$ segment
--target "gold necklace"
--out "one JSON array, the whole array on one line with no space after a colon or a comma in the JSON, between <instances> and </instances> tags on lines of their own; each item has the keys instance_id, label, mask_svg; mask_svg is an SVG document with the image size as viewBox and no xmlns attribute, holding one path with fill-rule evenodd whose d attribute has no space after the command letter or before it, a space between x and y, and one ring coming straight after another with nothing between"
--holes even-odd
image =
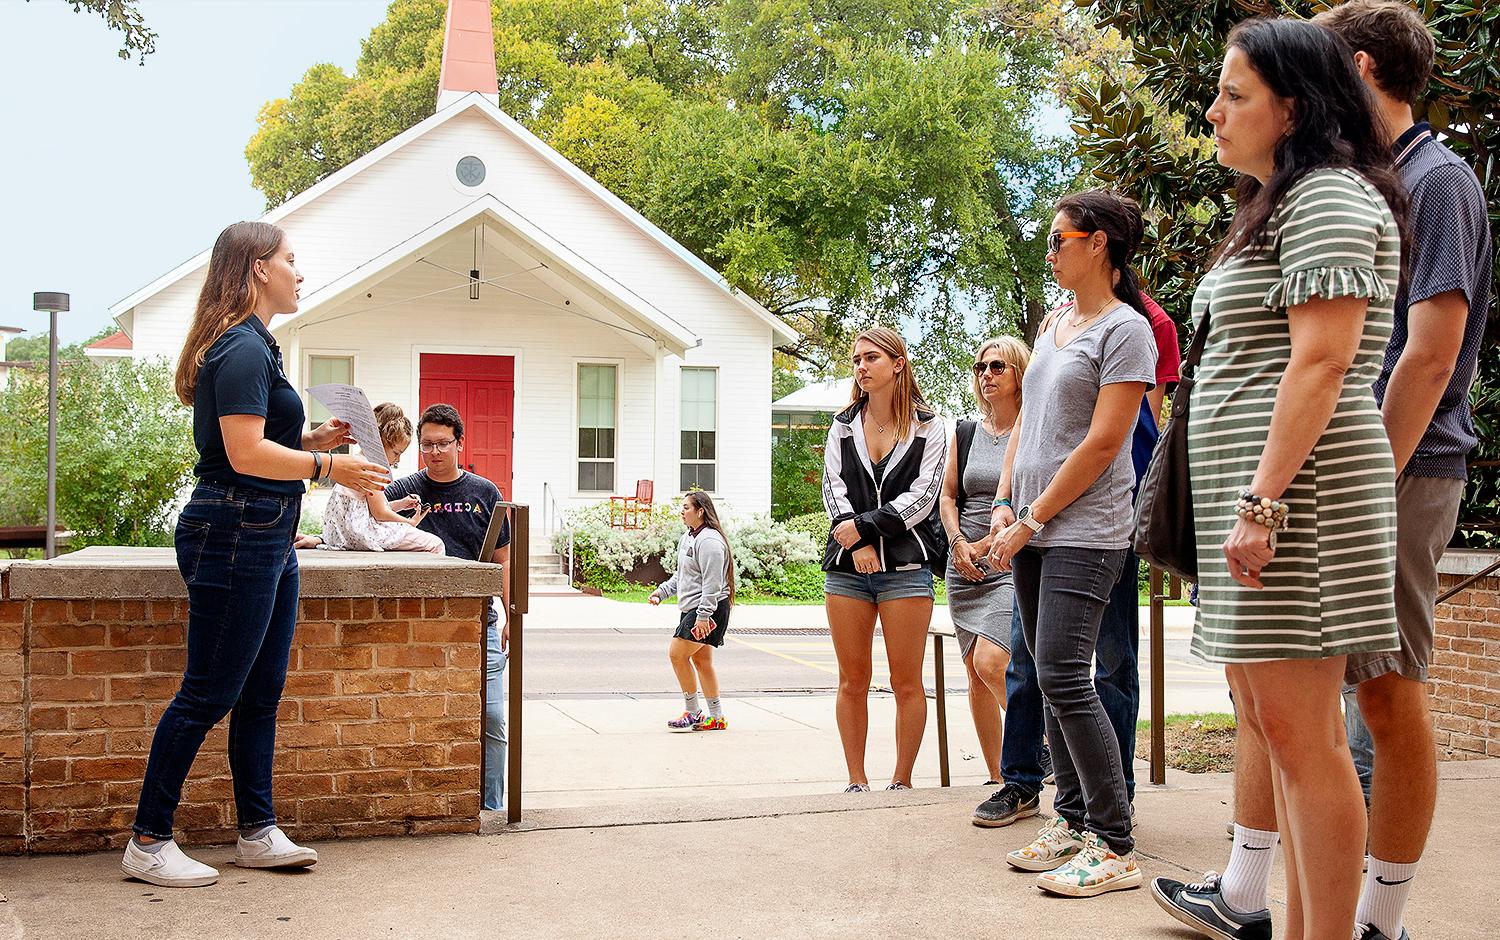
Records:
<instances>
[{"instance_id":1,"label":"gold necklace","mask_svg":"<svg viewBox=\"0 0 1500 940\"><path fill-rule=\"evenodd\" d=\"M1071 328L1077 328L1102 314L1107 309L1118 302L1112 298L1105 302L1101 307L1088 317L1079 320L1076 315L1069 318L1069 324ZM1075 315L1077 310L1076 299L1074 305Z\"/></svg>"}]
</instances>

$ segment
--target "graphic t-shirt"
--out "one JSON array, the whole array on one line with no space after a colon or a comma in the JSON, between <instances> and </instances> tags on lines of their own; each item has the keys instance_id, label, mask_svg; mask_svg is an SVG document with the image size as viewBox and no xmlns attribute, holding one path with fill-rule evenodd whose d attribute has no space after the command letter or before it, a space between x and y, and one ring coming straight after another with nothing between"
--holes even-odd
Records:
<instances>
[{"instance_id":1,"label":"graphic t-shirt","mask_svg":"<svg viewBox=\"0 0 1500 940\"><path fill-rule=\"evenodd\" d=\"M385 490L386 500L395 500L410 495L416 495L427 513L417 527L436 535L443 541L447 556L469 560L490 560L478 558L495 505L503 497L494 483L473 473L463 471L457 480L445 483L435 481L423 470L393 482ZM496 549L511 544L508 519L504 524Z\"/></svg>"}]
</instances>

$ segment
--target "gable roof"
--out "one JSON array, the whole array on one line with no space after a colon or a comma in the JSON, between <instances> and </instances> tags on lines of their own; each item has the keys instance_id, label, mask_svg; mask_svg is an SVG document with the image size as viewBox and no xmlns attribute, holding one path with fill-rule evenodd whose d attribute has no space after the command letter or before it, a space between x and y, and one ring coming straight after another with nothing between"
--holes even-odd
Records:
<instances>
[{"instance_id":1,"label":"gable roof","mask_svg":"<svg viewBox=\"0 0 1500 940\"><path fill-rule=\"evenodd\" d=\"M114 333L88 344L85 348L91 350L129 350L133 348L132 339L122 331Z\"/></svg>"},{"instance_id":2,"label":"gable roof","mask_svg":"<svg viewBox=\"0 0 1500 940\"><path fill-rule=\"evenodd\" d=\"M545 161L595 197L600 202L680 260L752 316L771 328L774 342L793 343L800 339L798 332L730 283L703 261L480 94L472 92L415 125L263 215L261 221L275 223L345 182L379 161L462 114L475 111L524 144ZM110 307L109 311L117 320L142 302L207 264L211 250L206 249Z\"/></svg>"}]
</instances>

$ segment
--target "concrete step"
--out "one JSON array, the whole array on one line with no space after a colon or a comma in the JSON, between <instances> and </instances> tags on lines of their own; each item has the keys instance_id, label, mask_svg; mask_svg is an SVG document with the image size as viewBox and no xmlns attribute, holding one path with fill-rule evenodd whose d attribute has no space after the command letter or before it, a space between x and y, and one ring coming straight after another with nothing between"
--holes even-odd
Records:
<instances>
[{"instance_id":1,"label":"concrete step","mask_svg":"<svg viewBox=\"0 0 1500 940\"><path fill-rule=\"evenodd\" d=\"M565 574L557 573L538 574L534 572L530 574L529 582L533 587L545 585L546 586L571 586L571 581Z\"/></svg>"}]
</instances>

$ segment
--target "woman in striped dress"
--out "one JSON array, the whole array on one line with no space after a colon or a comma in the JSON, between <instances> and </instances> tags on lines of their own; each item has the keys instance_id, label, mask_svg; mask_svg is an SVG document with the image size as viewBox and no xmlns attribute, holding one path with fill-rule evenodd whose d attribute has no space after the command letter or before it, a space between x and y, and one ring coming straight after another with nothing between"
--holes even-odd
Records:
<instances>
[{"instance_id":1,"label":"woman in striped dress","mask_svg":"<svg viewBox=\"0 0 1500 940\"><path fill-rule=\"evenodd\" d=\"M1393 299L1400 271L1399 217L1405 202L1349 51L1329 31L1300 20L1251 20L1231 32L1216 98L1208 111L1220 162L1242 174L1234 223L1194 301L1195 318L1210 313L1206 347L1191 399L1189 445L1200 578L1200 608L1191 648L1206 660L1225 663L1246 734L1269 754L1288 881L1288 936L1343 937L1352 933L1366 820L1340 717L1339 694L1347 653L1397 649L1394 604L1394 463L1372 389L1391 330Z\"/></svg>"}]
</instances>

